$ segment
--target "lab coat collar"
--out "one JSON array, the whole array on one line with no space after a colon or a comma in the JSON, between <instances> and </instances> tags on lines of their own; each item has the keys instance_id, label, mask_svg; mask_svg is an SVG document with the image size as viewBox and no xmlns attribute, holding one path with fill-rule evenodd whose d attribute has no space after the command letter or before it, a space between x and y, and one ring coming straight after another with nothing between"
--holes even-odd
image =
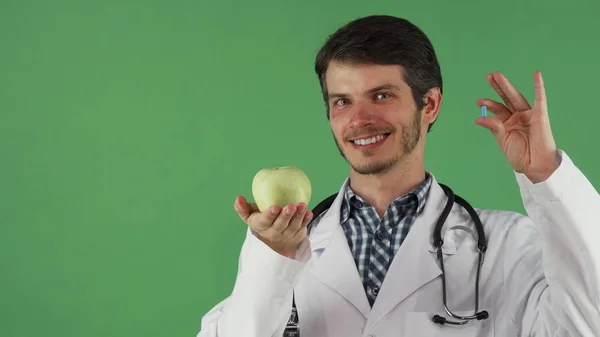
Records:
<instances>
[{"instance_id":1,"label":"lab coat collar","mask_svg":"<svg viewBox=\"0 0 600 337\"><path fill-rule=\"evenodd\" d=\"M377 300L371 310L351 252L340 223L340 207L343 200L343 192L349 181L348 177L341 187L329 210L325 212L313 228L310 235L310 243L312 252L317 258L310 271L313 276L333 289L355 306L368 320L367 329L372 327L399 303L415 291L441 274L441 270L436 261L432 236L435 224L447 200L446 195L435 179L434 175L430 173L432 178L431 189L423 213L418 217L393 260L380 291ZM443 252L446 257L453 255L458 250L452 235L443 234L444 240ZM442 233L446 233L449 225L445 224ZM455 210L453 209L447 221L449 223Z\"/></svg>"},{"instance_id":2,"label":"lab coat collar","mask_svg":"<svg viewBox=\"0 0 600 337\"><path fill-rule=\"evenodd\" d=\"M366 318L371 310L364 288L360 279L356 265L340 222L340 214L341 204L343 200L345 188L350 180L346 179L339 191L337 196L328 211L324 212L321 218L314 226L310 234L310 243L313 256L318 256L314 264L314 267L309 269L311 274L316 278L331 288L347 300Z\"/></svg>"}]
</instances>

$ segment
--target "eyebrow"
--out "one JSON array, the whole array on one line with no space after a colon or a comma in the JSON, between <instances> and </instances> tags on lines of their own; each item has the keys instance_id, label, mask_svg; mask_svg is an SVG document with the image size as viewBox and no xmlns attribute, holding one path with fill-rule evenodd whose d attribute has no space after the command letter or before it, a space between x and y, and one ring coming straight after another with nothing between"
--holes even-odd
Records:
<instances>
[{"instance_id":1,"label":"eyebrow","mask_svg":"<svg viewBox=\"0 0 600 337\"><path fill-rule=\"evenodd\" d=\"M369 93L373 93L384 90L394 90L399 91L400 89L401 88L396 85L390 84L384 84L371 89L366 92ZM327 97L329 98L327 99L338 98L345 98L349 96L349 94L345 93L328 93Z\"/></svg>"}]
</instances>

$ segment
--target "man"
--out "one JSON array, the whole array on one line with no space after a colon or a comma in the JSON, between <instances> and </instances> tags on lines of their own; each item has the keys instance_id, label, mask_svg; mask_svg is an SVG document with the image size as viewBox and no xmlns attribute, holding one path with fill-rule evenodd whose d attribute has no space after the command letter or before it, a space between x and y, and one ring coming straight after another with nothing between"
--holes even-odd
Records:
<instances>
[{"instance_id":1,"label":"man","mask_svg":"<svg viewBox=\"0 0 600 337\"><path fill-rule=\"evenodd\" d=\"M600 232L600 196L565 153L557 148L550 128L542 73L534 72L535 100L530 104L499 71L486 77L504 103L480 98L476 104L487 106L494 116L478 118L475 123L490 130L514 171L528 216L507 211L477 210L488 243L483 264L478 263L477 227L466 209L454 203L442 227L440 261L433 238L434 228L450 196L424 166L425 137L438 116L442 97L442 79L434 50L425 34L407 20L388 16L370 16L351 22L332 35L317 55L316 66L335 142L350 167L350 174L329 208L309 224L313 216L304 204L273 207L263 213L240 196L233 207L250 227L240 255L238 276L232 294L204 316L198 337L283 336L290 316L297 314L300 337L344 336L600 336L600 246L594 242ZM478 311L477 318L464 325L452 325L448 321L461 321L448 315L443 304L455 315L469 316Z\"/></svg>"}]
</instances>

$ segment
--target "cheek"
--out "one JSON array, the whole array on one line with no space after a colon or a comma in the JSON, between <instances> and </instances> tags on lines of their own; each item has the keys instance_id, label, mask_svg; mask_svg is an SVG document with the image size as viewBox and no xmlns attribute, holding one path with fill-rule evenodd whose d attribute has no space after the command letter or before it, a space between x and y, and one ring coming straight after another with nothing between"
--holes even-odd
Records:
<instances>
[{"instance_id":1,"label":"cheek","mask_svg":"<svg viewBox=\"0 0 600 337\"><path fill-rule=\"evenodd\" d=\"M333 134L338 141L342 141L343 137L343 131L341 127L337 126L332 124L331 126Z\"/></svg>"},{"instance_id":2,"label":"cheek","mask_svg":"<svg viewBox=\"0 0 600 337\"><path fill-rule=\"evenodd\" d=\"M340 118L330 118L330 126L335 135L341 135L343 131L343 126L344 128L345 122Z\"/></svg>"},{"instance_id":3,"label":"cheek","mask_svg":"<svg viewBox=\"0 0 600 337\"><path fill-rule=\"evenodd\" d=\"M346 141L345 143L344 137L346 130L341 125L336 127L332 125L332 132L335 139L337 143L341 146L345 146Z\"/></svg>"}]
</instances>

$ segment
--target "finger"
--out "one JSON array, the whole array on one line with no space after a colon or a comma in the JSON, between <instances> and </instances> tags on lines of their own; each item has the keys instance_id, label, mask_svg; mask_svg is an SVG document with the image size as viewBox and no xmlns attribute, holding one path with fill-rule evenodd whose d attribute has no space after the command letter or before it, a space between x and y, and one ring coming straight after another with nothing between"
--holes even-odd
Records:
<instances>
[{"instance_id":1,"label":"finger","mask_svg":"<svg viewBox=\"0 0 600 337\"><path fill-rule=\"evenodd\" d=\"M504 125L498 118L494 117L481 117L476 119L476 124L481 126L489 130L495 137L499 144L502 144L506 133Z\"/></svg>"},{"instance_id":2,"label":"finger","mask_svg":"<svg viewBox=\"0 0 600 337\"><path fill-rule=\"evenodd\" d=\"M295 237L296 239L300 238L304 238L308 233L308 226L313 218L314 214L310 211L307 211L304 217L301 225L297 232L295 233Z\"/></svg>"},{"instance_id":3,"label":"finger","mask_svg":"<svg viewBox=\"0 0 600 337\"><path fill-rule=\"evenodd\" d=\"M488 83L491 85L494 90L500 97L505 103L509 111L509 112L514 113L516 110L515 106L512 103L504 91L502 90L492 74L488 74L486 78L487 78Z\"/></svg>"},{"instance_id":4,"label":"finger","mask_svg":"<svg viewBox=\"0 0 600 337\"><path fill-rule=\"evenodd\" d=\"M477 101L477 105L481 107L482 105L486 105L488 110L492 112L495 116L503 122L510 118L512 114L511 113L505 105L493 100L489 99L480 99Z\"/></svg>"},{"instance_id":5,"label":"finger","mask_svg":"<svg viewBox=\"0 0 600 337\"><path fill-rule=\"evenodd\" d=\"M257 230L261 232L270 228L271 228L278 217L281 213L282 209L279 205L274 205L261 212L257 211L253 213L247 223Z\"/></svg>"},{"instance_id":6,"label":"finger","mask_svg":"<svg viewBox=\"0 0 600 337\"><path fill-rule=\"evenodd\" d=\"M512 84L501 72L496 72L493 76L496 82L500 88L505 94L512 104L517 111L522 111L531 109L531 106L525 98Z\"/></svg>"},{"instance_id":7,"label":"finger","mask_svg":"<svg viewBox=\"0 0 600 337\"><path fill-rule=\"evenodd\" d=\"M250 203L242 196L238 196L234 204L234 207L239 216L244 222L252 227L256 230L263 230L269 228L277 217L282 208L276 205L270 207L263 213L260 212L258 206L254 203Z\"/></svg>"},{"instance_id":8,"label":"finger","mask_svg":"<svg viewBox=\"0 0 600 337\"><path fill-rule=\"evenodd\" d=\"M283 233L288 226L291 219L294 215L296 212L296 206L294 205L286 205L282 210L280 214L275 220L272 227L273 231L277 233Z\"/></svg>"},{"instance_id":9,"label":"finger","mask_svg":"<svg viewBox=\"0 0 600 337\"><path fill-rule=\"evenodd\" d=\"M302 239L306 238L306 237L308 233L308 227L303 225L294 235L294 240Z\"/></svg>"},{"instance_id":10,"label":"finger","mask_svg":"<svg viewBox=\"0 0 600 337\"><path fill-rule=\"evenodd\" d=\"M536 71L534 74L535 97L534 107L538 109L547 115L547 106L546 93L543 79L542 75L540 71Z\"/></svg>"},{"instance_id":11,"label":"finger","mask_svg":"<svg viewBox=\"0 0 600 337\"><path fill-rule=\"evenodd\" d=\"M248 219L252 213L252 211L251 207L243 196L237 196L234 203L234 208L237 213L241 219L246 223Z\"/></svg>"},{"instance_id":12,"label":"finger","mask_svg":"<svg viewBox=\"0 0 600 337\"><path fill-rule=\"evenodd\" d=\"M306 210L306 206L304 203L300 203L295 206L297 206L297 210L291 219L287 227L281 234L293 236L300 228L302 225L303 221L305 217Z\"/></svg>"},{"instance_id":13,"label":"finger","mask_svg":"<svg viewBox=\"0 0 600 337\"><path fill-rule=\"evenodd\" d=\"M301 228L306 228L310 222L313 218L313 213L311 211L307 211L303 220Z\"/></svg>"}]
</instances>

